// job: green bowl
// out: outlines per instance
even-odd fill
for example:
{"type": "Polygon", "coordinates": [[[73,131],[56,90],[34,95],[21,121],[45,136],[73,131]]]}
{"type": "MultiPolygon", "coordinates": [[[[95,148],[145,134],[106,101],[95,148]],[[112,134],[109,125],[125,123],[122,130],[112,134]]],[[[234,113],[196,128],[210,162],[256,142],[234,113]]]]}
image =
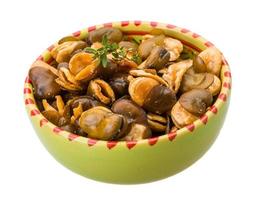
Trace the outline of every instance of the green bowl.
{"type": "MultiPolygon", "coordinates": [[[[26,109],[33,126],[38,136],[45,147],[54,157],[58,161],[71,170],[81,175],[95,180],[112,183],[129,184],[150,182],[165,178],[175,174],[187,168],[195,162],[208,150],[215,140],[224,122],[229,104],[231,85],[231,74],[228,64],[224,57],[221,73],[222,88],[214,105],[199,119],[192,124],[177,131],[158,137],[136,141],[103,141],[86,138],[64,131],[57,127],[46,119],[40,112],[35,103],[31,81],[26,77],[24,92],[24,96],[26,109]]],[[[199,35],[186,29],[169,24],[165,24],[154,22],[130,21],[121,21],[123,22],[106,23],[102,25],[93,26],[74,33],[72,34],[81,39],[86,37],[89,32],[104,26],[109,27],[117,27],[129,35],[143,35],[149,33],[153,28],[163,29],[166,35],[179,39],[184,45],[197,51],[202,51],[213,44],[199,35]]],[[[51,64],[53,60],[49,52],[57,44],[53,44],[37,58],[51,64]]]]}

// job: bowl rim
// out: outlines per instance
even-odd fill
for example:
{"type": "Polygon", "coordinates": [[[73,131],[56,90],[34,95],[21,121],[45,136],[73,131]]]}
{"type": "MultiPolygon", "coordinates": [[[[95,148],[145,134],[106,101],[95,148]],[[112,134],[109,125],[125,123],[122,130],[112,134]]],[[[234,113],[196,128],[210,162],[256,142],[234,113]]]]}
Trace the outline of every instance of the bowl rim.
{"type": "MultiPolygon", "coordinates": [[[[26,77],[23,91],[24,95],[24,102],[28,112],[29,118],[35,118],[39,123],[39,128],[47,127],[47,129],[55,134],[63,137],[71,141],[76,141],[81,143],[86,144],[90,147],[96,144],[105,146],[110,150],[118,144],[125,145],[130,149],[133,147],[145,144],[152,146],[158,142],[156,141],[165,141],[163,140],[171,141],[186,134],[192,133],[193,131],[199,127],[204,126],[208,123],[208,121],[215,117],[216,114],[227,101],[230,95],[231,85],[231,73],[228,62],[222,54],[222,64],[221,75],[220,73],[222,83],[221,90],[215,102],[205,114],[191,124],[184,127],[180,129],[175,131],[171,131],[170,133],[155,137],[136,141],[107,141],[88,138],[83,136],[79,136],[75,134],[65,131],[55,125],[46,119],[39,110],[35,102],[32,85],[30,80],[28,76],[26,77]]],[[[198,34],[191,31],[187,29],[176,26],[172,24],[166,24],[157,22],[149,21],[151,22],[145,21],[136,20],[134,21],[122,21],[106,23],[89,27],[73,33],[70,35],[80,38],[84,38],[82,36],[82,32],[86,34],[89,32],[102,27],[123,27],[131,25],[136,26],[146,26],[149,28],[158,28],[166,30],[171,30],[181,35],[185,35],[191,39],[196,40],[204,46],[204,49],[209,47],[214,46],[211,42],[207,40],[198,34]]],[[[48,55],[57,43],[55,43],[46,49],[36,60],[42,60],[48,63],[50,63],[54,60],[48,55]]],[[[192,48],[199,51],[200,49],[194,45],[189,42],[182,41],[183,44],[192,48]]]]}

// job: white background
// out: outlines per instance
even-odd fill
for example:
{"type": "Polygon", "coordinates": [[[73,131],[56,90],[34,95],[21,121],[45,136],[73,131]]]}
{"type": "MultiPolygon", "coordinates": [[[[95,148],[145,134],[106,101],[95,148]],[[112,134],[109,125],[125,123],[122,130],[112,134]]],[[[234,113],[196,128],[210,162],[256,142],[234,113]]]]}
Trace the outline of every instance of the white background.
{"type": "Polygon", "coordinates": [[[87,199],[91,198],[98,199],[199,199],[257,199],[257,151],[256,106],[257,68],[256,64],[257,54],[257,32],[256,25],[257,13],[254,1],[199,1],[137,0],[75,1],[53,1],[2,0],[0,4],[0,79],[1,83],[0,114],[0,199],[87,199]],[[115,185],[96,182],[82,177],[68,170],[55,161],[44,148],[34,132],[25,112],[22,96],[23,81],[30,65],[39,54],[48,46],[63,36],[85,27],[106,22],[121,20],[133,20],[135,19],[170,23],[187,28],[202,35],[214,43],[224,54],[232,67],[233,85],[231,104],[224,126],[219,137],[213,146],[204,157],[191,167],[177,175],[154,183],[139,185],[115,185]]]}

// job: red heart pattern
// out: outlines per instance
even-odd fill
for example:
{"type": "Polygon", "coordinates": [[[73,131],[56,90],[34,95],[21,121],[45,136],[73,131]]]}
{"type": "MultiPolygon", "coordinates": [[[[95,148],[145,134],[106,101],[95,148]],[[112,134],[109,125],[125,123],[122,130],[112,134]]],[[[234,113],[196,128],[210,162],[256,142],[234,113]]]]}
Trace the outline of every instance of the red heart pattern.
{"type": "Polygon", "coordinates": [[[154,145],[157,143],[159,137],[152,137],[154,138],[149,138],[148,141],[149,145],[153,146],[154,145]]]}
{"type": "Polygon", "coordinates": [[[231,89],[231,84],[227,82],[224,82],[223,87],[230,89],[231,89]]]}
{"type": "Polygon", "coordinates": [[[112,27],[112,23],[106,23],[105,22],[104,27],[112,27]]]}
{"type": "Polygon", "coordinates": [[[135,21],[134,22],[135,26],[139,26],[141,23],[141,21],[137,20],[135,21]]]}
{"type": "Polygon", "coordinates": [[[212,105],[210,109],[212,113],[217,114],[218,110],[214,104],[213,107],[212,105]]]}
{"type": "Polygon", "coordinates": [[[188,33],[190,31],[188,29],[182,28],[181,31],[183,33],[188,33]]]}
{"type": "Polygon", "coordinates": [[[32,109],[34,110],[31,110],[30,114],[32,117],[40,114],[40,111],[36,109],[32,109]]]}
{"type": "Polygon", "coordinates": [[[71,34],[75,37],[79,37],[81,35],[81,31],[77,31],[71,34]]]}
{"type": "Polygon", "coordinates": [[[121,26],[128,26],[129,25],[129,21],[122,21],[121,24],[121,26]]]}
{"type": "Polygon", "coordinates": [[[191,132],[193,132],[195,128],[195,125],[193,123],[186,126],[186,128],[191,132]]]}
{"type": "Polygon", "coordinates": [[[231,72],[227,71],[225,72],[224,73],[225,78],[226,77],[230,77],[231,79],[231,72]]]}
{"type": "Polygon", "coordinates": [[[30,98],[26,98],[28,99],[25,99],[25,105],[34,104],[34,100],[30,98]]]}
{"type": "Polygon", "coordinates": [[[209,41],[208,41],[204,43],[206,45],[204,46],[210,47],[215,46],[209,41]]]}
{"type": "Polygon", "coordinates": [[[168,133],[168,139],[171,141],[173,141],[177,135],[177,132],[175,131],[171,131],[173,132],[168,133]]]}
{"type": "Polygon", "coordinates": [[[208,120],[208,116],[205,114],[199,119],[201,120],[203,124],[207,124],[208,120]]]}
{"type": "Polygon", "coordinates": [[[48,124],[48,120],[44,118],[40,120],[40,127],[43,127],[47,122],[48,124]]]}
{"type": "Polygon", "coordinates": [[[166,27],[170,29],[172,29],[176,28],[176,26],[171,24],[167,24],[167,26],[166,27]]]}
{"type": "Polygon", "coordinates": [[[225,102],[227,99],[227,98],[226,94],[222,93],[221,93],[218,98],[225,102]]]}
{"type": "Polygon", "coordinates": [[[28,76],[27,76],[25,80],[25,83],[31,84],[32,83],[28,76]]]}
{"type": "Polygon", "coordinates": [[[71,133],[68,135],[68,140],[71,141],[75,140],[78,136],[79,137],[78,135],[71,133]]]}
{"type": "Polygon", "coordinates": [[[126,141],[126,145],[128,149],[132,149],[137,143],[137,141],[126,141]]]}
{"type": "Polygon", "coordinates": [[[58,134],[63,130],[59,127],[55,127],[54,126],[53,131],[55,134],[58,134]]]}
{"type": "Polygon", "coordinates": [[[107,144],[108,149],[111,149],[116,146],[118,142],[116,141],[108,141],[107,144]]]}
{"type": "Polygon", "coordinates": [[[90,139],[90,137],[87,142],[87,143],[89,147],[94,146],[97,142],[98,141],[94,139],[90,139]]]}
{"type": "Polygon", "coordinates": [[[90,32],[96,30],[96,26],[90,26],[92,27],[88,27],[88,32],[90,32]]]}
{"type": "Polygon", "coordinates": [[[150,21],[150,25],[153,27],[155,27],[159,24],[158,23],[153,21],[151,23],[150,21]]]}
{"type": "Polygon", "coordinates": [[[24,88],[23,93],[26,94],[31,94],[32,92],[33,91],[29,88],[24,88]]]}
{"type": "Polygon", "coordinates": [[[196,33],[193,33],[192,36],[193,38],[197,38],[201,36],[200,35],[196,33]]]}

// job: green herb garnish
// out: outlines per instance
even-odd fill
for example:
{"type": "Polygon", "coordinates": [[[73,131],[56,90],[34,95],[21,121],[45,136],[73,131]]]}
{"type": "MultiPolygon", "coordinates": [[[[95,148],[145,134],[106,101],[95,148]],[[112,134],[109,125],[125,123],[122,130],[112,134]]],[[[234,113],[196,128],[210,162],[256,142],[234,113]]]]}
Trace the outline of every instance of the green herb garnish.
{"type": "Polygon", "coordinates": [[[116,61],[120,61],[125,58],[126,58],[126,55],[127,53],[123,47],[119,48],[115,51],[113,52],[112,53],[113,59],[116,61]]]}
{"type": "Polygon", "coordinates": [[[141,42],[143,40],[137,37],[133,37],[132,40],[132,42],[136,43],[138,46],[141,42]]]}
{"type": "Polygon", "coordinates": [[[86,52],[94,54],[94,59],[98,58],[100,61],[100,62],[104,68],[107,67],[108,61],[107,55],[116,51],[117,51],[118,47],[119,46],[115,43],[110,43],[106,35],[104,35],[102,39],[102,45],[104,46],[98,49],[94,49],[90,47],[87,47],[83,50],[86,52]]]}
{"type": "MultiPolygon", "coordinates": [[[[101,43],[103,46],[102,48],[96,49],[90,47],[86,47],[84,50],[84,51],[89,53],[94,54],[94,59],[98,58],[103,67],[106,68],[108,63],[108,59],[107,56],[108,54],[112,54],[113,58],[111,58],[115,61],[120,61],[126,58],[128,52],[131,52],[131,50],[125,50],[122,46],[120,49],[117,43],[110,43],[106,35],[104,35],[101,43]]],[[[139,64],[141,63],[141,57],[137,54],[133,54],[131,60],[139,64]]]]}
{"type": "Polygon", "coordinates": [[[141,57],[137,54],[133,54],[132,58],[130,59],[133,61],[138,64],[141,64],[142,62],[142,61],[141,57]]]}

